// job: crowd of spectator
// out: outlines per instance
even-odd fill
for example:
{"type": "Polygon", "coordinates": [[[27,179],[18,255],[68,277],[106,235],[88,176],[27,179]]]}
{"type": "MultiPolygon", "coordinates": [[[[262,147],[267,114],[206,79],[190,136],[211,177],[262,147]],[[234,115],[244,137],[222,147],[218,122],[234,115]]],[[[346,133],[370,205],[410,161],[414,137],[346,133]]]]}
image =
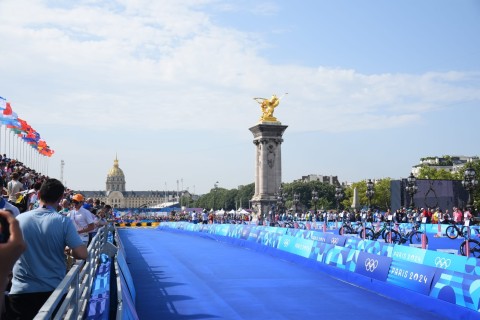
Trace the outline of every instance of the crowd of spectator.
{"type": "Polygon", "coordinates": [[[63,279],[67,271],[69,259],[86,259],[88,254],[87,247],[99,228],[108,223],[108,219],[112,217],[112,207],[92,198],[85,199],[83,195],[66,188],[61,182],[39,173],[20,162],[0,154],[0,219],[2,223],[0,229],[0,319],[33,319],[40,308],[63,279]]]}
{"type": "Polygon", "coordinates": [[[298,213],[291,211],[280,214],[273,214],[275,222],[282,221],[301,221],[324,222],[339,222],[346,220],[352,222],[360,221],[367,222],[380,222],[388,220],[388,216],[392,216],[392,221],[398,223],[410,223],[419,222],[435,224],[451,224],[449,223],[464,224],[466,220],[473,224],[473,214],[467,209],[461,209],[457,207],[453,207],[451,214],[447,208],[444,212],[441,208],[416,208],[412,209],[402,208],[392,212],[388,209],[385,211],[365,209],[366,210],[352,210],[348,209],[342,210],[324,210],[310,211],[298,213]]]}

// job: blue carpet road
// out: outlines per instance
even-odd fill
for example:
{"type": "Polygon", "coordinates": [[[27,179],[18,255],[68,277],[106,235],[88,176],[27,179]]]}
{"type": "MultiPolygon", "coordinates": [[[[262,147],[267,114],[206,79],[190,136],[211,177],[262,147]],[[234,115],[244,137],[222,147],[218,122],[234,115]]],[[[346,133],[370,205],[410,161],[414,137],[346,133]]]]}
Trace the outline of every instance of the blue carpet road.
{"type": "Polygon", "coordinates": [[[263,253],[197,236],[154,229],[120,229],[120,235],[126,252],[128,265],[131,271],[137,294],[136,307],[140,319],[321,319],[350,320],[369,319],[442,319],[439,315],[432,314],[333,278],[317,270],[279,259],[263,253]]]}

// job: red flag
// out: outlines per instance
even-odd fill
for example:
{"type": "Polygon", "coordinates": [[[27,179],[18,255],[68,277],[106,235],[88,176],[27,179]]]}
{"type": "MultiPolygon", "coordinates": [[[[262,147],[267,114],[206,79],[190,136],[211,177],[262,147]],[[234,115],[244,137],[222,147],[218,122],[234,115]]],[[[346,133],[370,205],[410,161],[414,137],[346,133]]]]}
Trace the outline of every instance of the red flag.
{"type": "Polygon", "coordinates": [[[6,107],[3,111],[3,115],[12,115],[12,111],[13,112],[9,102],[6,102],[6,107]]]}

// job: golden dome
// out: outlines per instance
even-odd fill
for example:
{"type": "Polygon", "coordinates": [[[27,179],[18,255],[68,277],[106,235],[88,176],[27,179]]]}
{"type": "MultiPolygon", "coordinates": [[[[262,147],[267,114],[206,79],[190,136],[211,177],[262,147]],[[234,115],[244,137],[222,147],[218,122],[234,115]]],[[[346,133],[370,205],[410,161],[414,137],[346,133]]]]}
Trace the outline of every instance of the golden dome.
{"type": "Polygon", "coordinates": [[[114,161],[114,165],[110,170],[108,174],[108,177],[124,177],[124,173],[123,173],[122,169],[119,168],[118,161],[116,158],[114,161]]]}

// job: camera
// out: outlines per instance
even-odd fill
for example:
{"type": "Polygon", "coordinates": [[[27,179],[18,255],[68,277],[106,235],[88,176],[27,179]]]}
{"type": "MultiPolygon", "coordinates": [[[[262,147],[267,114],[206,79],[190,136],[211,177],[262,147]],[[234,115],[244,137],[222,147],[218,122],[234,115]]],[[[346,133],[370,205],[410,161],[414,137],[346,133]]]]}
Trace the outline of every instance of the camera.
{"type": "Polygon", "coordinates": [[[9,224],[7,220],[3,217],[0,217],[0,243],[5,243],[8,241],[10,234],[9,228],[9,224]]]}
{"type": "MultiPolygon", "coordinates": [[[[8,221],[3,217],[0,216],[0,243],[6,243],[8,240],[10,236],[10,232],[9,225],[8,221]]],[[[10,211],[12,210],[5,210],[7,211],[11,214],[14,214],[10,211]]]]}

